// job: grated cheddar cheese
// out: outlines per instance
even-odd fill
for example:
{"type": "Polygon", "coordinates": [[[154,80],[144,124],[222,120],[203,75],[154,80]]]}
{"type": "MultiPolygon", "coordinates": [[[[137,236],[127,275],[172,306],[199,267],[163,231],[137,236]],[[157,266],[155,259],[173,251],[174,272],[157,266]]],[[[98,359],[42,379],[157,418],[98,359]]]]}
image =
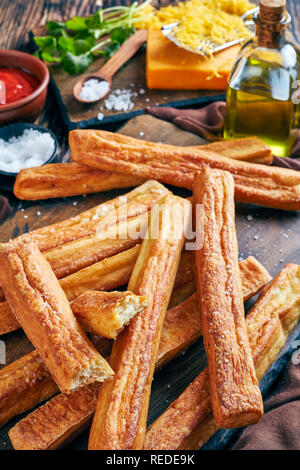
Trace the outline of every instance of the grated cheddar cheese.
{"type": "Polygon", "coordinates": [[[181,43],[196,51],[201,44],[203,51],[209,53],[210,49],[209,45],[203,47],[203,41],[209,41],[221,45],[229,41],[240,39],[249,39],[252,34],[241,19],[241,15],[256,6],[252,4],[247,0],[190,0],[186,2],[180,2],[176,5],[172,5],[156,10],[148,4],[143,10],[143,14],[147,13],[147,17],[146,21],[136,19],[135,27],[138,29],[147,27],[158,28],[176,22],[180,22],[174,33],[176,39],[181,43]]]}

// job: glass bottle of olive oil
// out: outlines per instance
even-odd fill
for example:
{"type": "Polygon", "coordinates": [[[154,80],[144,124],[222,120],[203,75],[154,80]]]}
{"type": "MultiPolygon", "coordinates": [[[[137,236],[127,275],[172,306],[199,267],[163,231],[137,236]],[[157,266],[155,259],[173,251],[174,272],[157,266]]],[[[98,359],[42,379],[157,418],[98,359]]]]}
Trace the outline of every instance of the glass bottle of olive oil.
{"type": "Polygon", "coordinates": [[[242,48],[234,66],[229,81],[226,98],[227,104],[224,128],[224,137],[228,139],[252,136],[257,136],[266,142],[271,148],[274,155],[287,157],[294,141],[291,131],[294,119],[295,106],[292,100],[293,84],[297,79],[299,66],[296,51],[292,44],[286,41],[284,30],[291,17],[285,12],[285,0],[261,0],[259,13],[253,16],[256,24],[256,37],[245,44],[242,48]]]}

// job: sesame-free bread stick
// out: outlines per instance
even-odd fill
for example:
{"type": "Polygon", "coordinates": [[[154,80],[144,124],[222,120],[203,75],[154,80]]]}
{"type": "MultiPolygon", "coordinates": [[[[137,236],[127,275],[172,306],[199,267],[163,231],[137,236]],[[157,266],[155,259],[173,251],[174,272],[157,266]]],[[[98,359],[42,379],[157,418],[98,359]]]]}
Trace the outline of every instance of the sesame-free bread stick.
{"type": "Polygon", "coordinates": [[[14,314],[24,330],[28,338],[36,348],[61,391],[68,392],[81,386],[96,381],[100,382],[112,377],[113,371],[89,341],[72,312],[68,301],[48,262],[37,247],[31,242],[20,241],[13,244],[1,244],[0,249],[0,281],[8,302],[14,314]]]}
{"type": "Polygon", "coordinates": [[[240,161],[225,157],[215,151],[187,148],[144,141],[124,136],[120,134],[97,130],[72,130],[69,135],[70,148],[72,161],[82,163],[95,168],[127,174],[143,178],[152,178],[165,183],[189,189],[193,189],[195,173],[207,167],[223,170],[230,172],[234,178],[235,186],[235,200],[239,202],[253,203],[268,207],[289,210],[300,210],[300,175],[298,171],[240,161]]]}
{"type": "MultiPolygon", "coordinates": [[[[238,248],[235,227],[234,180],[230,173],[219,170],[206,169],[195,175],[194,198],[194,205],[203,205],[203,246],[195,251],[196,277],[200,306],[202,331],[208,364],[211,400],[214,417],[218,425],[223,428],[234,428],[256,423],[261,417],[263,413],[262,397],[259,389],[247,336],[244,311],[241,279],[238,261],[238,248]]],[[[196,237],[202,235],[196,232],[196,237]]]]}

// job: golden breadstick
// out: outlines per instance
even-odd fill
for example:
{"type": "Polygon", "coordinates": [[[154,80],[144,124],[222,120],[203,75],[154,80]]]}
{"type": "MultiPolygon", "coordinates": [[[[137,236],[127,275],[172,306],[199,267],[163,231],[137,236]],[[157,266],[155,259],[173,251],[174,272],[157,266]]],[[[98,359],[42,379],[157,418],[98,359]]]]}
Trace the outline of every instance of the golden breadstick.
{"type": "MultiPolygon", "coordinates": [[[[289,264],[283,269],[262,293],[256,303],[250,311],[246,319],[247,331],[258,379],[260,380],[272,364],[283,347],[289,335],[300,319],[300,266],[289,264]]],[[[163,450],[190,449],[195,450],[201,448],[210,437],[217,431],[218,427],[213,418],[210,400],[209,389],[208,370],[204,369],[192,383],[151,426],[146,434],[145,449],[150,450],[163,450]]]]}
{"type": "Polygon", "coordinates": [[[83,328],[93,334],[108,338],[114,339],[136,314],[143,310],[148,304],[148,299],[144,296],[138,296],[129,291],[121,292],[117,291],[109,292],[87,291],[72,302],[71,305],[72,311],[83,328]]]}
{"type": "Polygon", "coordinates": [[[116,224],[122,220],[127,220],[140,214],[149,211],[152,205],[156,203],[159,199],[169,192],[167,189],[156,181],[148,181],[130,192],[103,203],[71,218],[55,224],[41,228],[29,233],[22,235],[17,239],[34,241],[42,252],[87,236],[94,235],[101,224],[104,229],[110,225],[116,224]]]}
{"type": "Polygon", "coordinates": [[[107,363],[87,339],[72,312],[68,301],[48,262],[35,245],[31,242],[20,241],[13,244],[3,244],[0,248],[0,282],[13,312],[29,339],[37,349],[41,357],[49,369],[61,391],[68,392],[80,386],[96,381],[102,381],[112,377],[113,372],[107,363]]]}
{"type": "Polygon", "coordinates": [[[193,189],[194,179],[194,174],[206,167],[229,171],[233,175],[235,182],[235,200],[239,202],[254,203],[269,207],[290,210],[300,210],[300,177],[299,172],[292,170],[234,160],[230,158],[224,157],[217,153],[205,150],[180,147],[143,141],[124,136],[120,134],[94,130],[72,130],[69,135],[71,154],[72,161],[83,163],[96,168],[128,174],[144,178],[153,178],[162,182],[186,188],[193,189]]]}
{"type": "Polygon", "coordinates": [[[260,139],[256,137],[247,137],[249,138],[244,138],[232,140],[224,140],[211,143],[201,146],[191,147],[210,151],[218,153],[225,157],[231,158],[237,160],[271,165],[273,161],[273,156],[270,148],[260,139]]]}
{"type": "MultiPolygon", "coordinates": [[[[167,362],[182,352],[195,340],[202,334],[200,312],[200,307],[197,293],[196,293],[167,311],[161,336],[157,360],[157,367],[165,366],[167,362]]],[[[243,300],[245,301],[252,296],[257,294],[272,278],[268,272],[254,257],[251,256],[245,260],[239,262],[239,266],[241,274],[242,290],[243,300]]],[[[189,283],[188,286],[195,286],[195,283],[189,283]]],[[[172,291],[174,292],[181,291],[180,287],[179,289],[172,291]]],[[[193,289],[192,294],[197,289],[193,289]]]]}
{"type": "Polygon", "coordinates": [[[139,255],[127,288],[138,295],[145,295],[149,301],[149,306],[132,320],[130,324],[115,341],[110,358],[110,363],[115,372],[115,376],[108,387],[101,387],[96,411],[90,435],[89,444],[90,449],[141,449],[143,445],[149,402],[151,384],[163,321],[173,286],[183,244],[185,228],[184,217],[184,211],[190,203],[180,198],[168,194],[152,211],[149,223],[148,233],[142,244],[139,255]]]}
{"type": "Polygon", "coordinates": [[[62,279],[59,281],[69,301],[72,301],[88,290],[101,291],[108,291],[126,285],[129,280],[140,250],[141,245],[137,245],[132,248],[109,258],[103,260],[62,279]]]}
{"type": "Polygon", "coordinates": [[[17,360],[0,370],[0,427],[15,416],[24,412],[34,407],[39,403],[51,397],[55,394],[60,392],[50,373],[37,351],[33,351],[17,360]]]}
{"type": "Polygon", "coordinates": [[[145,234],[148,224],[148,214],[147,212],[128,220],[126,220],[111,226],[107,230],[101,231],[95,235],[83,238],[55,248],[44,253],[46,258],[50,264],[57,278],[60,279],[105,259],[131,248],[139,243],[145,234]]]}
{"type": "Polygon", "coordinates": [[[206,169],[195,176],[194,205],[202,204],[204,213],[204,237],[202,249],[195,250],[196,278],[200,302],[201,320],[204,344],[208,360],[211,400],[214,417],[218,425],[223,428],[229,428],[245,426],[257,422],[263,414],[263,408],[261,394],[259,389],[247,336],[244,312],[241,279],[238,261],[238,248],[235,229],[234,194],[234,181],[230,173],[219,170],[206,169]]]}
{"type": "MultiPolygon", "coordinates": [[[[156,181],[148,181],[126,194],[92,208],[76,216],[58,223],[38,229],[34,231],[21,235],[17,240],[29,240],[34,241],[42,252],[50,250],[54,248],[85,237],[96,234],[110,226],[122,221],[128,220],[148,211],[153,204],[157,203],[159,199],[169,192],[165,187],[161,185],[156,181]]],[[[0,286],[0,301],[4,300],[4,295],[0,286]]]]}
{"type": "Polygon", "coordinates": [[[23,200],[40,200],[44,199],[65,197],[105,191],[121,188],[127,188],[142,184],[144,180],[128,175],[122,175],[115,173],[96,170],[81,164],[75,163],[57,163],[55,164],[50,164],[39,167],[27,168],[20,171],[16,179],[13,190],[16,197],[23,200]]]}
{"type": "MultiPolygon", "coordinates": [[[[97,394],[99,388],[95,388],[95,399],[91,398],[89,385],[67,395],[63,394],[58,395],[43,406],[18,423],[12,432],[15,447],[21,449],[44,449],[56,448],[64,443],[64,441],[84,430],[86,424],[92,416],[96,408],[97,394]],[[40,436],[37,432],[34,424],[40,421],[41,425],[47,420],[47,435],[40,436]],[[80,405],[82,401],[82,392],[87,387],[87,394],[84,406],[80,405]],[[27,425],[31,430],[30,434],[25,432],[27,425]],[[77,394],[80,390],[78,407],[77,405],[77,394]],[[65,410],[68,410],[67,420],[65,410]]],[[[181,307],[174,308],[167,311],[164,322],[157,359],[156,367],[163,366],[190,344],[197,337],[201,334],[201,328],[198,301],[194,295],[190,301],[184,302],[181,307]]],[[[37,399],[32,403],[32,407],[40,403],[38,391],[40,384],[39,375],[23,374],[23,379],[19,377],[20,384],[18,390],[30,394],[32,389],[37,399]]],[[[271,278],[261,265],[261,272],[258,276],[261,280],[261,289],[271,278]]],[[[14,403],[18,398],[18,392],[13,386],[10,390],[10,402],[14,403]]],[[[5,410],[7,421],[15,415],[15,408],[5,410]]],[[[258,282],[253,276],[253,293],[257,293],[258,282]]],[[[103,350],[103,337],[96,348],[103,350]]],[[[240,263],[251,266],[250,258],[240,263]]],[[[36,362],[40,357],[34,352],[26,356],[34,355],[36,362]]],[[[248,293],[250,285],[249,278],[245,292],[248,293]]],[[[7,368],[3,368],[1,372],[9,377],[9,373],[5,372],[7,368]]],[[[20,409],[22,413],[31,407],[20,409]]],[[[18,359],[13,367],[17,368],[18,359]]],[[[2,392],[2,397],[6,392],[6,388],[2,392]]],[[[43,375],[47,371],[46,366],[43,375]]],[[[255,269],[254,274],[258,273],[255,269]]]]}
{"type": "MultiPolygon", "coordinates": [[[[124,285],[128,282],[139,252],[140,245],[137,246],[94,264],[62,279],[59,282],[69,301],[73,300],[87,290],[99,290],[104,291],[114,289],[124,285]]],[[[15,331],[21,328],[7,301],[0,303],[0,335],[15,331]]]]}

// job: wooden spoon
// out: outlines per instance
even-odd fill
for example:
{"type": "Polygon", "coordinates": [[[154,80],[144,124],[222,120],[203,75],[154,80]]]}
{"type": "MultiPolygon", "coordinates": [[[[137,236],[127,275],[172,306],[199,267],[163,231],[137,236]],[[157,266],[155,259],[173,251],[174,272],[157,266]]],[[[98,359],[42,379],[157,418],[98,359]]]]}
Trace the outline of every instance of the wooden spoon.
{"type": "Polygon", "coordinates": [[[86,75],[78,80],[73,87],[73,96],[79,101],[85,103],[94,103],[104,98],[110,92],[112,78],[117,71],[135,54],[147,39],[147,35],[148,31],[145,29],[141,29],[136,32],[125,41],[111,59],[110,58],[99,71],[92,74],[86,75]],[[87,101],[80,97],[80,93],[84,83],[91,79],[95,79],[101,82],[102,81],[107,82],[108,86],[103,95],[95,100],[87,101]]]}

